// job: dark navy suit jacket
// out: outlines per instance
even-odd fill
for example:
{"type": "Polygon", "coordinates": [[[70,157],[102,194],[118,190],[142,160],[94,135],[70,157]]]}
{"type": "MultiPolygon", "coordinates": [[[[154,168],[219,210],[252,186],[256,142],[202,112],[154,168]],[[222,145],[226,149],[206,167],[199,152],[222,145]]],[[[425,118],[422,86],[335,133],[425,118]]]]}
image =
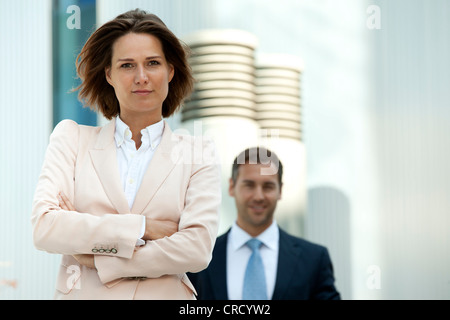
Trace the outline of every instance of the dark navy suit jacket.
{"type": "MultiPolygon", "coordinates": [[[[276,282],[272,299],[275,300],[326,300],[328,299],[339,300],[341,296],[334,286],[334,279],[332,263],[328,251],[325,247],[319,245],[291,235],[279,228],[280,232],[279,241],[279,252],[276,282]]],[[[198,273],[187,273],[197,291],[199,300],[228,300],[227,286],[226,257],[226,252],[228,236],[230,229],[226,233],[218,237],[213,252],[213,257],[208,267],[204,270],[198,273]]]]}

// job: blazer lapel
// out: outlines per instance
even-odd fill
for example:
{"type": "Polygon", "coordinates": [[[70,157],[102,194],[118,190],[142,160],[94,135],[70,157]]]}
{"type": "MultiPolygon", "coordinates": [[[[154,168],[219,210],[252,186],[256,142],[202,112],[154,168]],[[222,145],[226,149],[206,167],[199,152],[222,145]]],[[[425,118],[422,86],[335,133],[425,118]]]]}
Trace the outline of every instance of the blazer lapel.
{"type": "Polygon", "coordinates": [[[129,206],[122,189],[117,161],[116,146],[114,142],[115,122],[115,118],[101,129],[94,148],[89,151],[94,167],[106,193],[111,202],[116,209],[118,213],[130,213],[129,206]]]}
{"type": "Polygon", "coordinates": [[[277,272],[275,288],[273,293],[272,300],[278,300],[283,299],[284,293],[289,286],[290,286],[291,280],[294,275],[299,258],[301,254],[301,248],[295,243],[289,240],[288,236],[284,231],[279,228],[280,235],[279,242],[279,252],[277,272]]]}
{"type": "Polygon", "coordinates": [[[155,152],[143,178],[141,185],[136,195],[134,203],[131,212],[137,214],[142,214],[145,209],[148,205],[159,188],[173,169],[181,156],[181,152],[175,152],[179,149],[174,148],[178,142],[178,138],[173,134],[168,124],[165,122],[164,130],[161,141],[155,152]]]}

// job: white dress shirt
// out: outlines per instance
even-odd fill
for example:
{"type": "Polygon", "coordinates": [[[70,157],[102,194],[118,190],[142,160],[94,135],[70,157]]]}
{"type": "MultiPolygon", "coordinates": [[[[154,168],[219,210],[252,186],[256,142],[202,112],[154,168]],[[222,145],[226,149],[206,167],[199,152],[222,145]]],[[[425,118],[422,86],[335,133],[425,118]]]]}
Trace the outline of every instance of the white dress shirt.
{"type": "MultiPolygon", "coordinates": [[[[141,139],[142,145],[137,150],[134,140],[132,140],[132,133],[129,127],[117,116],[116,120],[115,139],[117,150],[117,160],[121,179],[124,192],[130,208],[132,208],[135,198],[143,179],[145,173],[155,152],[157,147],[161,141],[162,136],[164,129],[164,121],[162,120],[141,130],[142,137],[141,139]]],[[[145,216],[143,216],[143,225],[141,229],[141,238],[145,233],[145,216]]],[[[138,239],[137,245],[145,244],[144,240],[138,239]]]]}
{"type": "MultiPolygon", "coordinates": [[[[226,268],[227,272],[227,282],[228,298],[231,300],[242,300],[242,294],[245,271],[247,264],[252,252],[250,248],[245,243],[252,238],[249,234],[242,229],[234,222],[228,235],[227,248],[227,264],[226,268]]],[[[256,237],[264,244],[260,247],[260,251],[265,271],[267,294],[268,299],[271,299],[275,286],[278,260],[279,244],[279,228],[274,220],[270,227],[256,237]]]]}

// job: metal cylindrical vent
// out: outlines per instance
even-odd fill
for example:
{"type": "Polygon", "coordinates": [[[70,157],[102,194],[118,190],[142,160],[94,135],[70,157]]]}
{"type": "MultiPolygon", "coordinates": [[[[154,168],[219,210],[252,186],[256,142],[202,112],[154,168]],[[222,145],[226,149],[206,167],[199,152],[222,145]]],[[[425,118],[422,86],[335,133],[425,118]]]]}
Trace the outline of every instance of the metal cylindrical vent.
{"type": "Polygon", "coordinates": [[[303,67],[302,61],[298,57],[282,54],[262,54],[257,57],[255,74],[256,96],[256,119],[261,129],[265,129],[270,132],[278,134],[281,138],[290,138],[298,140],[302,140],[300,78],[303,67]]]}
{"type": "Polygon", "coordinates": [[[254,35],[245,31],[232,29],[223,30],[202,30],[189,35],[184,40],[193,53],[189,60],[196,81],[193,94],[186,100],[182,109],[182,122],[193,119],[198,119],[216,116],[225,116],[242,117],[250,119],[256,119],[255,105],[256,101],[255,82],[255,49],[258,41],[254,35]]]}

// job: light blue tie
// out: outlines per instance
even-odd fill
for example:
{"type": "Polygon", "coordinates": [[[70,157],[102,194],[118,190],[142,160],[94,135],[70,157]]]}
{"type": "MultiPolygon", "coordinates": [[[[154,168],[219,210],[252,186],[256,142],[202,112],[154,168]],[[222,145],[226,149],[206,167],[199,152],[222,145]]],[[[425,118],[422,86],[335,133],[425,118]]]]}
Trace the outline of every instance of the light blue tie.
{"type": "Polygon", "coordinates": [[[243,294],[243,300],[267,300],[267,296],[265,276],[263,262],[260,254],[259,249],[262,244],[260,240],[253,238],[246,243],[251,249],[252,253],[249,259],[245,273],[244,279],[243,294]]]}

